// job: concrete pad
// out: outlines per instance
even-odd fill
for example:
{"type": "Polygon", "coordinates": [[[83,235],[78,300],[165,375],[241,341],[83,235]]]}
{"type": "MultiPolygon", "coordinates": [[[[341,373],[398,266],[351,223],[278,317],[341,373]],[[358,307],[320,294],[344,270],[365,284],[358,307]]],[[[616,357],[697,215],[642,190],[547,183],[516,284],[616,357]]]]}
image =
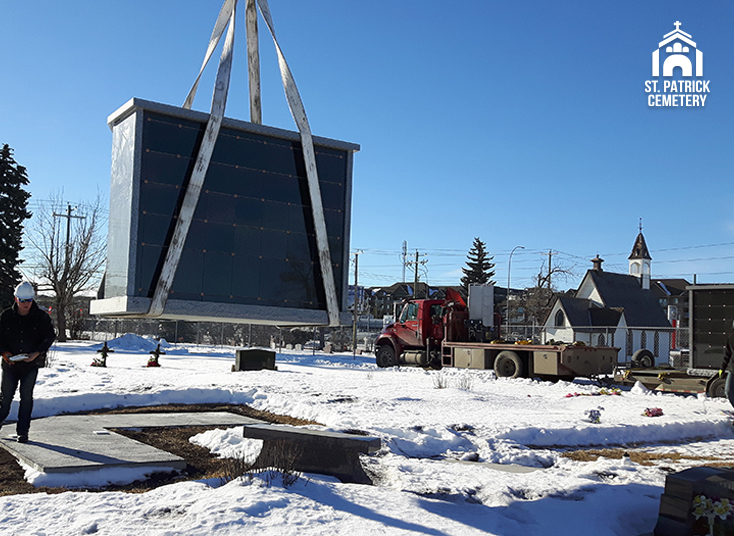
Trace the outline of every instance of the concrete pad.
{"type": "Polygon", "coordinates": [[[69,473],[113,467],[169,467],[173,469],[184,469],[186,465],[185,459],[110,431],[110,429],[195,426],[234,426],[248,424],[262,424],[262,421],[226,412],[203,412],[199,413],[157,413],[89,415],[68,415],[34,419],[31,424],[30,441],[24,444],[15,441],[14,425],[6,424],[0,432],[0,446],[31,467],[45,473],[69,473]]]}

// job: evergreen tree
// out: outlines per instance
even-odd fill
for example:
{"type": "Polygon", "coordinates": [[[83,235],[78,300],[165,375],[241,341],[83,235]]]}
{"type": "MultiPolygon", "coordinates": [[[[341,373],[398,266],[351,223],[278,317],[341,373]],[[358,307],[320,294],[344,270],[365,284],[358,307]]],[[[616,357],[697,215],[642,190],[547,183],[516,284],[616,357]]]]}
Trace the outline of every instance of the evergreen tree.
{"type": "Polygon", "coordinates": [[[5,143],[0,149],[0,309],[12,304],[14,288],[22,279],[16,267],[23,261],[18,259],[22,244],[23,222],[32,215],[26,210],[30,194],[22,188],[29,183],[25,167],[18,165],[13,158],[13,150],[5,143]]]}
{"type": "Polygon", "coordinates": [[[468,296],[468,289],[471,284],[487,285],[489,284],[493,285],[496,283],[491,279],[495,274],[494,268],[495,264],[492,261],[494,256],[488,256],[486,249],[486,244],[478,238],[475,238],[473,245],[467,256],[466,268],[462,268],[464,275],[461,279],[462,288],[468,296]]]}

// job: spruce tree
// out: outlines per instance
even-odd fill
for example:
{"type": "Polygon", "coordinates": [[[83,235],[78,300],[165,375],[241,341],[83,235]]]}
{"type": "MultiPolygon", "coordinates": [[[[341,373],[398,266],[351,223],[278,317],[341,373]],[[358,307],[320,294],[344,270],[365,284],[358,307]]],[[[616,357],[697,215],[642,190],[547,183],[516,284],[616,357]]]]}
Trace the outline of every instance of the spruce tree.
{"type": "Polygon", "coordinates": [[[23,187],[29,183],[25,167],[18,165],[13,158],[13,150],[5,143],[0,149],[0,309],[12,304],[14,288],[22,279],[16,267],[23,261],[18,258],[22,247],[23,222],[31,216],[27,209],[27,202],[30,195],[23,187]]]}
{"type": "Polygon", "coordinates": [[[475,237],[473,245],[467,256],[466,268],[462,268],[464,275],[461,279],[462,289],[468,296],[468,291],[469,285],[474,284],[485,285],[489,284],[494,285],[496,282],[491,279],[495,274],[494,268],[495,264],[492,261],[494,256],[488,256],[486,249],[486,244],[478,238],[475,237]]]}

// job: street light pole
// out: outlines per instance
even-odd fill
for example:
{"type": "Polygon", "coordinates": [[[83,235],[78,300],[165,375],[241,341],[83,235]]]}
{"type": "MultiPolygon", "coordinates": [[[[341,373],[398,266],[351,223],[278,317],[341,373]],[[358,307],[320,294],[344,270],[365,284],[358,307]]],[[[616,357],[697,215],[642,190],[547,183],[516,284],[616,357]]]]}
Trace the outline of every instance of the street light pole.
{"type": "Polygon", "coordinates": [[[511,331],[510,329],[511,323],[510,297],[511,268],[511,264],[512,256],[517,249],[526,249],[522,246],[515,246],[512,250],[509,256],[508,266],[507,287],[507,334],[509,335],[511,331]]]}

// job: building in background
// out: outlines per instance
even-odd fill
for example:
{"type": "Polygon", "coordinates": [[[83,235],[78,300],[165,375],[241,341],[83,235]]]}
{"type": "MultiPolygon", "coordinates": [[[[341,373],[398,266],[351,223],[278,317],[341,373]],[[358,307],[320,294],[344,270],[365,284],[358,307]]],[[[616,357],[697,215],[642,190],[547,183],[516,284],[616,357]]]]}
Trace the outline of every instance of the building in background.
{"type": "Polygon", "coordinates": [[[635,241],[629,260],[629,274],[605,273],[602,268],[603,259],[597,257],[592,259],[593,267],[588,270],[574,296],[558,296],[544,324],[544,340],[560,340],[566,342],[580,341],[592,345],[604,345],[620,347],[620,360],[629,360],[637,351],[647,349],[654,357],[655,363],[668,362],[673,338],[673,330],[656,290],[651,289],[651,257],[641,231],[635,241]]]}

